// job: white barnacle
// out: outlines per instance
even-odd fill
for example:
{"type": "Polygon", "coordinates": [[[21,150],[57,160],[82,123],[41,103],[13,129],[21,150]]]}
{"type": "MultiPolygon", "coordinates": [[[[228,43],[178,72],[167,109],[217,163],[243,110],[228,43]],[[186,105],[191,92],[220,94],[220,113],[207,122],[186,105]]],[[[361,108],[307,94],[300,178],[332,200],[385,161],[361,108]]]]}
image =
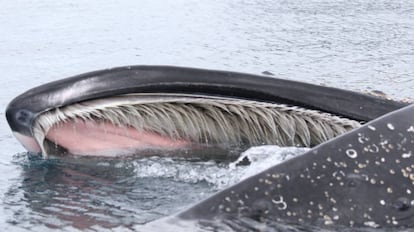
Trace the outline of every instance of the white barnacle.
{"type": "Polygon", "coordinates": [[[320,204],[318,204],[318,208],[319,210],[323,210],[323,206],[320,204]]]}
{"type": "Polygon", "coordinates": [[[395,129],[394,125],[390,123],[387,124],[388,129],[393,130],[395,129]]]}
{"type": "Polygon", "coordinates": [[[335,175],[332,176],[337,177],[335,176],[341,177],[339,176],[345,177],[346,175],[344,171],[340,170],[339,171],[334,173],[335,175]]]}
{"type": "Polygon", "coordinates": [[[277,200],[273,199],[271,200],[272,202],[273,203],[277,205],[279,210],[283,210],[287,209],[287,203],[284,201],[283,196],[279,196],[279,199],[277,200]]]}
{"type": "Polygon", "coordinates": [[[373,221],[367,221],[363,223],[365,224],[363,225],[374,228],[378,228],[380,226],[378,224],[373,221]]]}
{"type": "Polygon", "coordinates": [[[346,155],[350,158],[354,159],[357,158],[358,154],[356,150],[354,149],[347,149],[346,151],[346,155]]]}
{"type": "Polygon", "coordinates": [[[369,151],[372,153],[378,153],[379,151],[379,149],[377,145],[376,144],[372,144],[370,147],[369,151]]]}
{"type": "Polygon", "coordinates": [[[401,171],[404,177],[408,178],[409,177],[409,173],[404,169],[399,170],[401,171]]]}
{"type": "Polygon", "coordinates": [[[402,158],[410,158],[412,155],[412,151],[408,151],[410,152],[404,153],[402,154],[402,158]]]}
{"type": "Polygon", "coordinates": [[[367,165],[362,163],[358,163],[358,167],[361,169],[366,167],[367,165]]]}
{"type": "Polygon", "coordinates": [[[384,200],[380,200],[380,204],[383,205],[385,205],[386,204],[384,200]]]}
{"type": "Polygon", "coordinates": [[[369,140],[366,136],[365,138],[364,136],[359,134],[358,141],[359,143],[364,144],[366,141],[370,141],[369,140]]]}
{"type": "Polygon", "coordinates": [[[407,132],[414,132],[414,126],[410,126],[407,130],[407,132]]]}
{"type": "Polygon", "coordinates": [[[368,129],[373,130],[371,131],[376,131],[376,128],[374,126],[370,125],[368,125],[368,129]]]}
{"type": "Polygon", "coordinates": [[[386,145],[390,142],[388,140],[384,140],[380,142],[380,144],[384,150],[386,147],[386,145]]]}
{"type": "Polygon", "coordinates": [[[325,214],[323,218],[324,220],[324,224],[327,225],[332,225],[333,223],[333,222],[330,216],[326,215],[325,214]]]}
{"type": "Polygon", "coordinates": [[[265,184],[270,185],[274,184],[273,183],[273,182],[267,179],[265,179],[265,184]]]}

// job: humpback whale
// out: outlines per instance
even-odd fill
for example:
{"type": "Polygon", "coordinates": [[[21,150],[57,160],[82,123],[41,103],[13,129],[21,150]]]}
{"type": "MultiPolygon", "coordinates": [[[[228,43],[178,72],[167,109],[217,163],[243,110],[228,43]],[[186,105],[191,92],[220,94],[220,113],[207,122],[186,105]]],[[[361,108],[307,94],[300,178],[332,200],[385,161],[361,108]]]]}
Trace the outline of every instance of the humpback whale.
{"type": "Polygon", "coordinates": [[[302,156],[285,162],[224,190],[174,217],[180,220],[223,221],[235,228],[238,217],[263,223],[283,221],[291,223],[306,223],[319,226],[342,225],[352,227],[411,227],[413,223],[413,168],[414,136],[413,105],[345,90],[256,75],[233,72],[164,66],[129,66],[92,72],[49,83],[30,90],[12,100],[6,110],[6,118],[15,136],[28,151],[40,152],[45,156],[70,154],[100,156],[137,153],[141,149],[196,149],[219,146],[249,146],[265,144],[275,144],[285,146],[306,146],[314,148],[302,156]]]}

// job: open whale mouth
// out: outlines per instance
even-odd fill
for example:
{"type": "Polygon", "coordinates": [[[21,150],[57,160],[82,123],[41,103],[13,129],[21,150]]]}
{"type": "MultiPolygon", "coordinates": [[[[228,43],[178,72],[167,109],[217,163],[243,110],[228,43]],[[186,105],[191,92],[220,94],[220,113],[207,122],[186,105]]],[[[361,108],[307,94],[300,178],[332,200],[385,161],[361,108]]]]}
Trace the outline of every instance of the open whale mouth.
{"type": "Polygon", "coordinates": [[[243,228],[251,222],[279,222],[306,223],[325,226],[378,227],[413,228],[412,214],[413,204],[412,189],[414,183],[413,164],[414,138],[413,105],[349,91],[297,82],[241,73],[186,68],[151,66],[134,66],[93,72],[46,84],[30,90],[15,98],[7,107],[6,114],[9,125],[18,139],[29,151],[42,152],[45,156],[70,154],[96,156],[143,155],[142,150],[171,150],[176,151],[190,149],[204,150],[209,147],[237,147],[270,144],[285,146],[316,146],[303,155],[274,166],[218,193],[168,220],[198,220],[209,223],[219,221],[240,228],[234,219],[246,218],[248,223],[243,223],[243,228]]]}
{"type": "Polygon", "coordinates": [[[175,150],[197,149],[202,150],[209,147],[229,148],[268,144],[287,146],[312,146],[322,143],[361,125],[361,123],[402,107],[404,104],[349,91],[297,82],[241,73],[162,66],[132,66],[92,72],[46,84],[30,90],[14,99],[9,105],[6,111],[6,116],[10,126],[17,138],[29,151],[41,152],[46,156],[50,154],[67,154],[102,156],[116,156],[122,154],[133,154],[143,150],[175,150]]]}
{"type": "Polygon", "coordinates": [[[134,153],[138,150],[163,149],[172,150],[211,146],[219,146],[223,148],[251,146],[255,145],[272,144],[283,146],[313,146],[333,138],[361,125],[358,121],[352,120],[313,110],[279,104],[210,96],[169,94],[128,94],[109,98],[87,101],[51,110],[39,115],[34,124],[34,136],[44,154],[56,152],[56,148],[65,149],[71,154],[99,156],[134,153]]]}

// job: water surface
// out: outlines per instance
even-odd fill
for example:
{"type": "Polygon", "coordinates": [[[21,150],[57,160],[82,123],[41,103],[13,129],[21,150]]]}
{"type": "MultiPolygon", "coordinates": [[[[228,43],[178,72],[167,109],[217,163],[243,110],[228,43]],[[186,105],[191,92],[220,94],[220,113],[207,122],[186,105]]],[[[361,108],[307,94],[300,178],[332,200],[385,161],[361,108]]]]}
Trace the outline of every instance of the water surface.
{"type": "MultiPolygon", "coordinates": [[[[136,230],[136,225],[183,209],[242,177],[234,174],[227,165],[204,161],[199,162],[164,159],[121,161],[102,161],[80,162],[76,160],[42,160],[25,152],[11,134],[4,117],[4,111],[8,102],[23,91],[44,83],[84,72],[118,66],[140,64],[175,65],[248,72],[258,74],[268,70],[277,77],[362,91],[380,90],[397,99],[414,97],[414,2],[410,0],[387,1],[383,0],[312,0],[306,1],[248,0],[177,0],[173,1],[149,0],[134,1],[120,0],[76,2],[43,0],[37,1],[18,0],[1,3],[0,12],[0,68],[2,76],[0,84],[3,88],[0,94],[0,133],[1,156],[0,167],[0,229],[16,231],[34,230],[99,230],[112,228],[136,230]]],[[[278,154],[279,148],[268,148],[278,154]]]]}

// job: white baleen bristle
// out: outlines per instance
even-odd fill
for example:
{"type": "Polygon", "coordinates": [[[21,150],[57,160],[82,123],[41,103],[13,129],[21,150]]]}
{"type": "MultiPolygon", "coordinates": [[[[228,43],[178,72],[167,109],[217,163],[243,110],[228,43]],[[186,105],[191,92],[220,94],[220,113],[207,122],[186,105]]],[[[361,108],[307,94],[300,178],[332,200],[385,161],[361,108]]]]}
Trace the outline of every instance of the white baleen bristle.
{"type": "Polygon", "coordinates": [[[269,103],[238,99],[187,95],[170,95],[132,94],[78,103],[48,111],[40,115],[36,121],[34,129],[36,141],[42,145],[49,129],[55,125],[71,120],[90,120],[110,122],[115,125],[132,127],[140,131],[152,132],[175,139],[184,139],[197,143],[210,144],[253,145],[272,144],[282,146],[312,146],[326,141],[361,125],[359,122],[319,111],[281,104],[269,103]]]}

